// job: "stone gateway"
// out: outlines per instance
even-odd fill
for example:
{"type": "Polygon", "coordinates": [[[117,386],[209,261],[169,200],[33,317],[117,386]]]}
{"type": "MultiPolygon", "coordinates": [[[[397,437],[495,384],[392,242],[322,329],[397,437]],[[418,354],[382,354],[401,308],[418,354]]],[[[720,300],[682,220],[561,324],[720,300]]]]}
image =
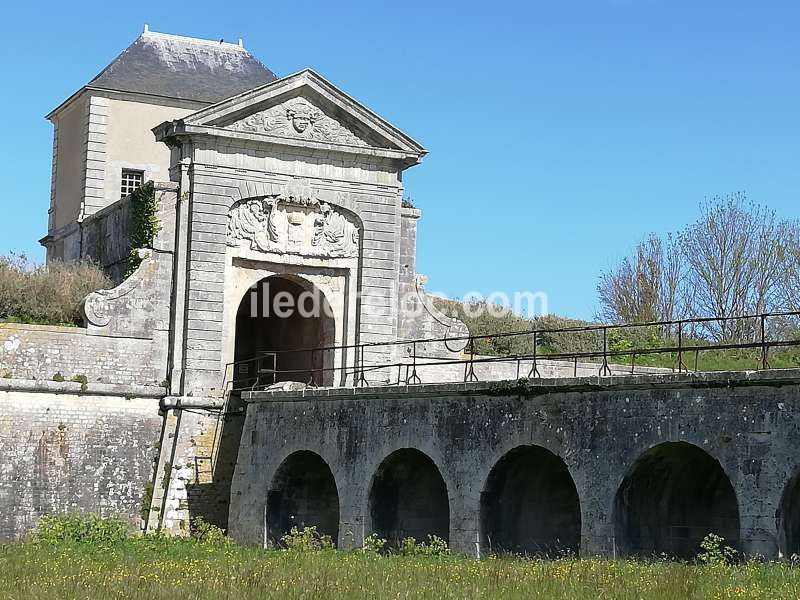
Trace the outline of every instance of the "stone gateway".
{"type": "Polygon", "coordinates": [[[463,324],[436,311],[416,270],[416,231],[421,212],[404,200],[403,174],[427,154],[420,144],[310,69],[278,78],[240,44],[227,44],[146,31],[103,71],[48,115],[54,126],[51,205],[45,245],[49,261],[97,260],[116,285],[83,299],[84,328],[0,324],[0,538],[23,536],[42,514],[77,510],[124,516],[144,528],[187,535],[196,516],[223,527],[240,543],[275,544],[292,526],[314,526],[347,549],[374,533],[397,545],[405,537],[439,536],[458,551],[537,554],[693,556],[706,533],[718,533],[744,553],[773,557],[800,553],[799,372],[676,374],[626,366],[520,360],[508,365],[476,361],[470,345],[450,343],[469,334],[463,324]],[[144,221],[152,225],[152,240],[132,248],[133,228],[144,221]]]}

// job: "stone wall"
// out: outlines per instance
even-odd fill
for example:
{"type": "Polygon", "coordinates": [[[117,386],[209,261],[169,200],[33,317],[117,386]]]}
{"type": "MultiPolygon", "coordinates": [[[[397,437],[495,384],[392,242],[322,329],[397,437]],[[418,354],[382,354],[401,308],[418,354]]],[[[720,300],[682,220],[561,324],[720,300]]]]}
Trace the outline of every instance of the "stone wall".
{"type": "Polygon", "coordinates": [[[159,386],[165,377],[153,362],[153,341],[149,339],[117,337],[93,335],[85,328],[0,323],[0,377],[33,380],[52,380],[57,373],[66,379],[82,374],[91,382],[114,384],[159,386]]]}
{"type": "Polygon", "coordinates": [[[81,229],[81,251],[82,257],[91,259],[102,266],[114,283],[118,284],[124,279],[130,252],[131,203],[130,196],[117,201],[88,217],[79,225],[81,229]]]}
{"type": "Polygon", "coordinates": [[[236,402],[229,406],[226,415],[222,414],[223,402],[213,403],[200,399],[167,397],[162,402],[164,418],[164,439],[168,441],[160,448],[148,530],[167,530],[176,535],[188,535],[191,519],[199,517],[227,530],[231,479],[237,457],[244,414],[236,410],[236,402]]]}
{"type": "Polygon", "coordinates": [[[22,536],[34,526],[40,516],[50,513],[91,512],[106,516],[122,516],[138,527],[141,523],[141,512],[146,486],[151,480],[161,436],[162,420],[158,412],[161,388],[91,384],[83,391],[78,383],[37,382],[0,379],[0,540],[10,540],[22,536]]]}
{"type": "MultiPolygon", "coordinates": [[[[398,331],[400,340],[425,339],[457,338],[470,335],[467,327],[460,321],[444,314],[436,308],[425,290],[426,277],[418,274],[416,268],[417,223],[422,214],[420,210],[408,207],[402,207],[401,212],[399,289],[398,331]]],[[[460,350],[465,342],[456,342],[449,348],[443,343],[416,344],[416,356],[437,357],[451,359],[457,358],[460,350]]],[[[412,349],[399,347],[397,355],[401,360],[409,355],[412,349]]]]}
{"type": "MultiPolygon", "coordinates": [[[[575,528],[580,554],[614,556],[620,547],[618,493],[644,454],[667,443],[679,449],[694,448],[707,462],[718,465],[729,484],[739,522],[728,538],[744,552],[772,557],[798,551],[784,546],[789,533],[783,525],[800,513],[800,506],[788,506],[782,501],[800,465],[796,450],[800,441],[800,370],[762,372],[634,376],[543,380],[529,386],[491,383],[423,385],[411,387],[257,392],[250,396],[231,498],[230,531],[239,542],[261,544],[264,540],[265,516],[276,511],[268,504],[280,464],[299,451],[313,452],[327,465],[339,492],[339,545],[355,546],[374,529],[370,482],[388,457],[410,449],[427,457],[446,483],[446,501],[442,518],[452,547],[462,552],[486,551],[492,542],[482,528],[482,510],[490,472],[519,447],[564,465],[565,478],[574,483],[578,513],[568,518],[575,528]]],[[[523,471],[538,491],[551,489],[551,485],[537,484],[537,461],[523,471]]],[[[650,487],[663,483],[658,461],[650,463],[650,487]]],[[[634,506],[630,511],[657,511],[666,498],[634,506]]],[[[691,478],[701,465],[689,461],[680,472],[691,478]]],[[[557,502],[549,507],[551,518],[566,519],[557,502]]],[[[701,480],[698,487],[712,485],[712,480],[701,480]]],[[[687,526],[676,533],[689,535],[687,526]]]]}

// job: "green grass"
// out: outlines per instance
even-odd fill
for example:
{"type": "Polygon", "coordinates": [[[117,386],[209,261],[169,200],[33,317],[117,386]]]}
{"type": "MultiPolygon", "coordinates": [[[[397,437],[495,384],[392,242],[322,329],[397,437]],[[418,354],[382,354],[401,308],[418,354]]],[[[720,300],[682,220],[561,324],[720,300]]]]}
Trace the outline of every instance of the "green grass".
{"type": "MultiPolygon", "coordinates": [[[[732,371],[755,370],[761,367],[761,352],[757,349],[745,350],[715,350],[697,351],[689,350],[683,353],[682,361],[685,367],[692,371],[732,371]]],[[[768,354],[769,367],[775,369],[792,368],[800,368],[800,348],[790,348],[788,349],[772,349],[768,354]]],[[[639,366],[647,366],[667,368],[677,368],[677,353],[672,353],[636,356],[635,364],[639,366]]],[[[624,364],[630,364],[630,357],[624,358],[614,358],[612,362],[624,364]]]]}
{"type": "Polygon", "coordinates": [[[496,600],[516,598],[593,600],[603,598],[647,600],[736,598],[751,599],[795,599],[800,597],[800,570],[784,564],[749,563],[736,566],[697,566],[677,563],[588,560],[529,561],[513,559],[487,559],[480,561],[458,556],[428,557],[409,557],[323,551],[305,553],[248,549],[231,545],[211,545],[188,541],[152,540],[138,538],[97,548],[82,544],[37,545],[31,542],[0,546],[0,597],[16,600],[80,599],[231,599],[242,600],[270,598],[291,599],[410,598],[433,599],[489,598],[496,600]]]}

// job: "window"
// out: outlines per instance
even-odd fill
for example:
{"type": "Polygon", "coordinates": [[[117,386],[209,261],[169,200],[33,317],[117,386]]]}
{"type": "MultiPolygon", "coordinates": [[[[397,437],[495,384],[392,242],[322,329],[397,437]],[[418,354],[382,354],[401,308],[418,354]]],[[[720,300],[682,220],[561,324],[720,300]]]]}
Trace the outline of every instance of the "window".
{"type": "Polygon", "coordinates": [[[144,172],[136,170],[122,169],[121,186],[121,198],[124,198],[142,185],[144,177],[144,172]]]}

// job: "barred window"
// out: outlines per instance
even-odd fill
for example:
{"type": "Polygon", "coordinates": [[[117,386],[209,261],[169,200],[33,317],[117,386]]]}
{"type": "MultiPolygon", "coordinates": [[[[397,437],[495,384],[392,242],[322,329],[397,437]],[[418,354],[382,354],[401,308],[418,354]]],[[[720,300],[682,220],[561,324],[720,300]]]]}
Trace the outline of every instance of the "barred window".
{"type": "Polygon", "coordinates": [[[124,169],[122,170],[121,185],[121,198],[124,198],[142,185],[144,176],[144,171],[124,169]]]}

